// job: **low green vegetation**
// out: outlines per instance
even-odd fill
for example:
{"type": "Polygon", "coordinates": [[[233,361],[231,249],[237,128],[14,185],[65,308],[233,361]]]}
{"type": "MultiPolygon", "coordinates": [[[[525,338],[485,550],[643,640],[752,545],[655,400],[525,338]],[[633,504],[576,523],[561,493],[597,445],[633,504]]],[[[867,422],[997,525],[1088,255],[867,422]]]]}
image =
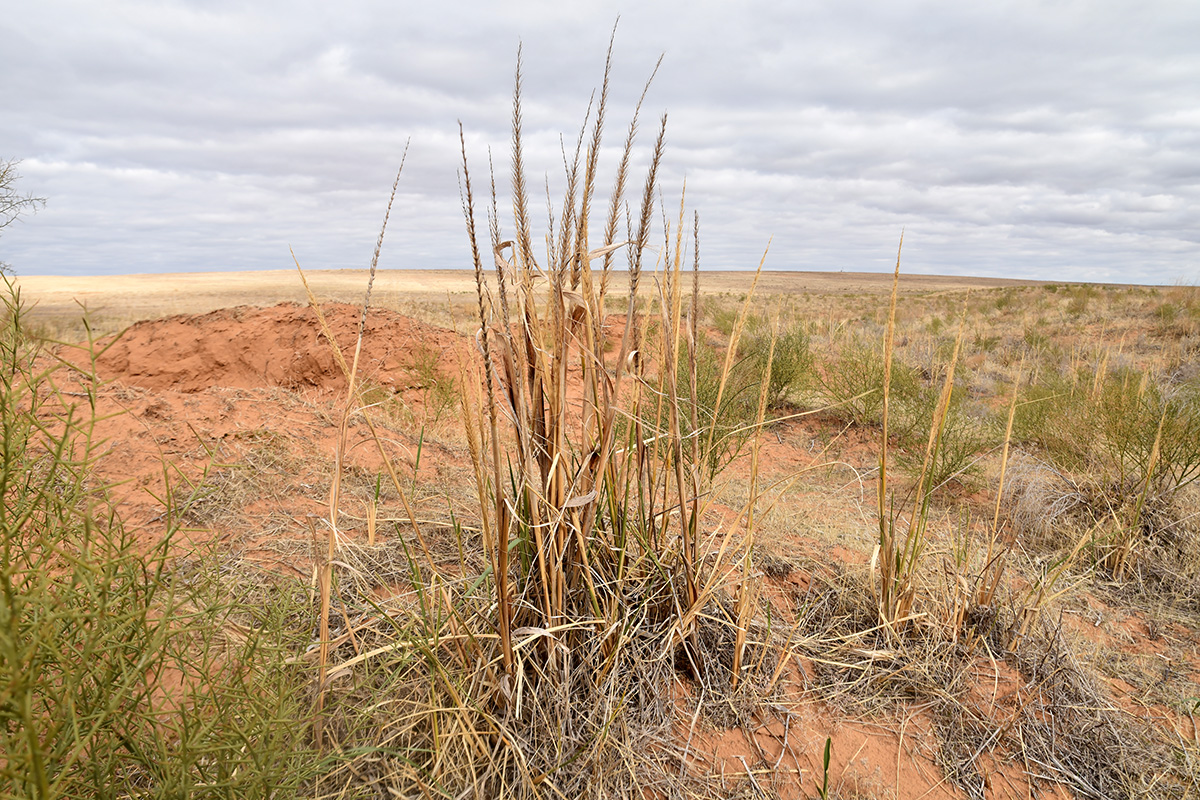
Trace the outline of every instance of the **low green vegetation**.
{"type": "MultiPolygon", "coordinates": [[[[306,672],[292,660],[305,642],[294,621],[307,599],[285,593],[252,597],[222,578],[219,553],[181,553],[172,529],[150,548],[136,541],[110,498],[110,488],[95,481],[91,465],[105,443],[95,438],[97,380],[89,374],[66,390],[61,382],[69,370],[24,333],[20,293],[6,284],[0,322],[0,671],[0,798],[275,797],[299,790],[322,764],[312,747],[306,672]]],[[[176,520],[185,517],[186,507],[167,509],[176,520]]]]}

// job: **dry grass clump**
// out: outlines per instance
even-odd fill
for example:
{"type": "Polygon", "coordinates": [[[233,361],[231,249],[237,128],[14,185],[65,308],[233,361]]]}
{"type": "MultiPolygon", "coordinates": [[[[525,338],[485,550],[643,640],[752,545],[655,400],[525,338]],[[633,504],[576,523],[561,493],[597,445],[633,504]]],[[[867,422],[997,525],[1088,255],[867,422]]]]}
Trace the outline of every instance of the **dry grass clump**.
{"type": "Polygon", "coordinates": [[[878,620],[874,599],[861,576],[843,572],[817,578],[799,605],[793,649],[810,664],[816,690],[829,701],[857,713],[903,712],[915,708],[929,713],[939,746],[938,759],[948,779],[971,798],[990,796],[995,787],[993,774],[1003,762],[1018,765],[1008,778],[1033,786],[1054,783],[1065,785],[1077,796],[1091,798],[1184,798],[1200,786],[1200,762],[1195,745],[1118,710],[1091,672],[1073,657],[1058,628],[1040,621],[1018,637],[1023,618],[1018,607],[1003,603],[965,622],[975,634],[972,645],[951,640],[933,617],[912,625],[902,637],[890,636],[878,620]]]}
{"type": "Polygon", "coordinates": [[[1194,349],[1200,341],[1200,287],[1177,286],[1164,293],[1163,300],[1153,309],[1156,331],[1162,337],[1178,340],[1189,349],[1194,349]]]}
{"type": "Polygon", "coordinates": [[[1021,459],[1005,499],[1014,532],[1032,544],[1088,551],[1091,563],[1119,582],[1136,574],[1136,581],[1179,596],[1186,604],[1194,603],[1194,567],[1197,561],[1193,519],[1199,510],[1189,489],[1200,477],[1200,390],[1191,382],[1170,382],[1150,371],[1127,366],[1109,366],[1116,356],[1105,352],[1094,367],[1078,359],[1065,371],[1046,369],[1026,389],[1013,434],[1038,454],[1036,459],[1021,459]]]}
{"type": "Polygon", "coordinates": [[[875,599],[862,576],[844,572],[818,579],[800,605],[795,638],[797,652],[810,661],[818,694],[856,714],[902,712],[914,707],[929,712],[938,743],[937,757],[948,779],[971,797],[983,797],[983,774],[988,758],[1013,755],[1012,740],[1001,741],[996,734],[1000,724],[982,715],[975,696],[985,653],[1002,654],[1017,622],[1011,612],[974,616],[964,621],[978,647],[970,647],[947,636],[945,628],[930,621],[915,622],[898,638],[879,622],[875,599]]]}
{"type": "Polygon", "coordinates": [[[1167,498],[1158,499],[1143,509],[1146,537],[1136,562],[1128,572],[1130,581],[1142,596],[1162,600],[1164,596],[1193,612],[1200,613],[1200,535],[1200,491],[1193,485],[1167,498]]]}
{"type": "Polygon", "coordinates": [[[205,448],[207,462],[200,475],[192,477],[179,470],[168,473],[168,490],[180,521],[190,525],[208,527],[227,525],[242,519],[247,506],[266,497],[279,497],[301,462],[291,454],[285,436],[268,430],[253,430],[237,434],[232,450],[205,448]]]}
{"type": "Polygon", "coordinates": [[[364,750],[333,785],[360,793],[371,786],[379,794],[425,790],[455,794],[469,788],[479,796],[523,796],[535,788],[585,796],[627,797],[648,786],[676,797],[692,779],[681,775],[673,741],[673,714],[668,690],[677,669],[672,655],[660,646],[670,624],[635,617],[640,636],[582,640],[552,668],[536,650],[543,641],[559,647],[562,633],[519,628],[513,659],[520,671],[513,685],[512,708],[497,711],[489,700],[486,672],[463,660],[464,652],[488,641],[487,620],[467,614],[480,611],[481,598],[462,594],[464,586],[434,579],[400,600],[380,606],[372,621],[354,631],[336,626],[330,632],[341,645],[332,651],[326,734],[342,748],[364,750]]]}
{"type": "Polygon", "coordinates": [[[1019,453],[1012,458],[1009,477],[1003,496],[1004,510],[1012,531],[1028,546],[1041,549],[1059,547],[1078,538],[1080,533],[1081,515],[1087,504],[1084,492],[1068,475],[1050,465],[1027,454],[1019,453]]]}
{"type": "Polygon", "coordinates": [[[1061,629],[1046,623],[1025,639],[1010,659],[1030,689],[1013,728],[1023,744],[1033,777],[1058,780],[1066,784],[1076,796],[1090,798],[1185,798],[1193,795],[1200,786],[1200,764],[1195,747],[1170,731],[1117,710],[1109,696],[1073,656],[1062,637],[1061,629]]]}
{"type": "Polygon", "coordinates": [[[1171,489],[1149,482],[1119,490],[1110,482],[1090,474],[1068,471],[1024,454],[1016,460],[1002,499],[1013,536],[1035,552],[1059,552],[1059,559],[1073,560],[1083,553],[1083,566],[1095,565],[1144,602],[1137,604],[1156,606],[1166,601],[1193,612],[1200,610],[1196,577],[1200,568],[1200,509],[1194,485],[1171,489]]]}
{"type": "MultiPolygon", "coordinates": [[[[878,505],[879,537],[868,580],[834,578],[798,609],[797,650],[809,659],[825,694],[867,708],[915,704],[930,710],[946,775],[972,797],[984,797],[995,760],[1015,759],[1026,766],[1019,779],[1034,787],[1043,780],[1063,783],[1082,796],[1098,797],[1182,797],[1195,788],[1195,767],[1178,765],[1190,752],[1184,741],[1170,742],[1148,727],[1135,725],[1118,713],[1072,660],[1057,634],[1047,630],[1043,612],[1062,589],[1055,584],[1086,543],[1101,563],[1110,564],[1121,541],[1100,540],[1096,520],[1026,591],[1011,591],[1006,574],[1016,540],[1004,532],[1004,523],[1023,522],[1045,537],[1062,535],[1059,524],[1095,507],[1095,497],[1059,470],[1037,466],[1020,457],[1009,467],[1009,452],[1021,399],[1019,374],[1011,397],[995,506],[984,552],[966,526],[952,546],[943,587],[932,586],[927,569],[931,484],[950,415],[963,326],[949,358],[940,394],[927,419],[928,436],[920,469],[907,498],[898,502],[888,486],[897,297],[895,288],[882,347],[878,505]],[[1016,702],[1004,710],[977,697],[981,666],[990,662],[1000,685],[1000,659],[1014,675],[1016,702]]],[[[1191,480],[1187,449],[1163,442],[1162,430],[1182,423],[1159,416],[1155,441],[1140,461],[1135,447],[1114,450],[1127,460],[1118,467],[1141,478],[1142,494],[1132,496],[1132,522],[1149,523],[1160,511],[1157,500],[1146,502],[1154,471],[1161,463],[1172,487],[1186,486],[1191,480]]],[[[1119,415],[1104,407],[1096,413],[1113,429],[1119,415]]],[[[1143,383],[1137,401],[1153,396],[1143,383]]],[[[1119,448],[1110,438],[1103,446],[1119,448]]]]}
{"type": "MultiPolygon", "coordinates": [[[[380,443],[385,469],[407,512],[412,544],[397,538],[407,570],[400,581],[395,548],[350,546],[341,529],[342,440],[334,473],[327,551],[318,570],[321,601],[317,745],[365,751],[332,780],[345,791],[520,797],[561,796],[623,797],[646,790],[681,797],[696,780],[673,745],[672,685],[695,681],[711,702],[745,710],[779,678],[751,578],[754,504],[713,543],[703,527],[710,470],[727,447],[726,408],[735,406],[737,347],[749,311],[744,306],[714,373],[702,374],[696,262],[687,303],[683,263],[689,241],[682,206],[654,273],[643,263],[659,196],[656,177],[663,151],[665,117],[649,165],[637,216],[624,239],[617,239],[638,118],[629,126],[599,243],[591,242],[590,224],[608,96],[608,65],[589,133],[581,133],[558,218],[552,221],[544,257],[535,252],[523,160],[520,69],[514,101],[512,149],[513,239],[503,237],[494,189],[488,217],[495,286],[489,286],[475,224],[475,200],[464,144],[463,203],[477,279],[479,363],[465,374],[462,406],[480,513],[478,535],[455,534],[462,555],[453,565],[438,561],[429,526],[412,516],[407,484],[380,443]],[[622,330],[613,341],[604,312],[611,305],[615,257],[624,250],[628,261],[622,330]],[[370,571],[386,571],[394,591],[387,601],[373,600],[370,571]],[[654,280],[657,297],[647,305],[639,295],[639,284],[654,280]],[[350,600],[376,608],[374,616],[361,616],[350,600]],[[712,381],[712,397],[702,397],[701,380],[712,381]],[[482,554],[482,565],[464,555],[468,548],[482,554]]],[[[350,384],[342,420],[360,413],[374,426],[355,378],[358,358],[338,353],[350,384]]],[[[760,428],[767,400],[765,384],[752,395],[755,414],[740,427],[760,428]]],[[[693,259],[698,226],[690,226],[693,259]]],[[[773,349],[761,369],[770,374],[773,349]]]]}

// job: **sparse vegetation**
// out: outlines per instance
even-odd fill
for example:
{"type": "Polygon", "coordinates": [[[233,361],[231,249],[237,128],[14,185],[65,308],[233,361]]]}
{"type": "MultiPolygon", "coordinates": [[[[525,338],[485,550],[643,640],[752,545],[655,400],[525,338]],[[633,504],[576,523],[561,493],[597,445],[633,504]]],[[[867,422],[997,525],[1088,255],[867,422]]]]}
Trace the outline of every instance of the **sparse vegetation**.
{"type": "Polygon", "coordinates": [[[767,374],[767,400],[769,408],[778,409],[790,402],[802,400],[812,387],[814,361],[810,347],[810,339],[803,320],[794,317],[782,321],[778,329],[759,317],[753,320],[743,348],[754,369],[756,385],[767,374]]]}

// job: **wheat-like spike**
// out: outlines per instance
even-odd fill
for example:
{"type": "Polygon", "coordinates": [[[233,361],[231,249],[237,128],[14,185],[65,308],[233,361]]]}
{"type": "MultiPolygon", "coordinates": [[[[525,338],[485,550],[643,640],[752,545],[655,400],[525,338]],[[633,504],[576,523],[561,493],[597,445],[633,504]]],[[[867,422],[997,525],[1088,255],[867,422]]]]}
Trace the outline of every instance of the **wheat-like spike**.
{"type": "Polygon", "coordinates": [[[385,233],[403,169],[405,164],[411,140],[410,138],[405,144],[402,154],[401,162],[396,174],[389,198],[380,232],[374,249],[370,267],[368,283],[359,324],[359,337],[361,341],[365,324],[366,316],[370,301],[373,284],[375,279],[385,233]]]}
{"type": "Polygon", "coordinates": [[[643,254],[649,240],[652,213],[654,205],[655,187],[657,183],[657,172],[661,162],[665,146],[665,137],[667,121],[667,115],[663,114],[658,135],[649,167],[643,191],[642,208],[637,232],[633,245],[633,264],[630,274],[630,291],[631,305],[637,294],[638,283],[641,275],[643,254]]]}
{"type": "Polygon", "coordinates": [[[573,158],[568,161],[564,145],[563,150],[563,163],[566,182],[560,230],[560,238],[555,268],[569,273],[569,289],[573,291],[579,287],[581,259],[576,249],[580,231],[584,231],[586,240],[586,219],[580,218],[576,205],[578,193],[581,158],[588,122],[591,118],[593,104],[595,100],[594,93],[589,102],[584,121],[580,128],[577,138],[573,158]]]}
{"type": "MultiPolygon", "coordinates": [[[[662,320],[663,366],[669,430],[669,441],[672,448],[671,459],[674,463],[674,475],[680,512],[679,519],[685,576],[686,595],[689,609],[694,606],[698,598],[696,574],[698,552],[691,525],[683,508],[688,493],[684,473],[683,442],[680,423],[677,361],[679,340],[681,333],[681,295],[682,243],[686,190],[686,184],[680,196],[679,217],[675,232],[675,244],[673,256],[664,266],[664,281],[660,296],[662,320]]],[[[667,475],[663,475],[664,507],[671,507],[666,494],[667,475]]],[[[664,220],[664,228],[669,232],[670,227],[664,220]]],[[[670,248],[669,233],[666,246],[670,248]]]]}
{"type": "MultiPolygon", "coordinates": [[[[566,180],[560,229],[558,249],[551,259],[551,270],[570,273],[570,290],[576,289],[579,281],[578,268],[579,261],[576,253],[572,251],[573,242],[578,236],[578,229],[587,223],[578,218],[576,210],[576,201],[578,189],[580,159],[586,127],[586,120],[577,137],[573,160],[568,161],[564,145],[563,150],[563,163],[566,180]]],[[[591,102],[586,113],[589,118],[591,113],[591,102]]]]}
{"type": "MultiPolygon", "coordinates": [[[[624,196],[629,164],[638,129],[638,122],[641,109],[652,82],[662,62],[661,55],[650,76],[646,82],[635,108],[627,133],[615,179],[603,241],[606,248],[615,242],[617,229],[621,218],[621,211],[624,205],[624,196]]],[[[608,282],[612,266],[613,253],[611,251],[605,254],[602,270],[598,303],[602,309],[607,290],[608,282]]]]}
{"type": "Polygon", "coordinates": [[[663,114],[660,130],[649,167],[643,193],[641,214],[638,232],[631,242],[632,252],[629,279],[629,290],[626,323],[620,353],[616,367],[613,393],[615,394],[627,369],[626,361],[632,356],[638,358],[634,345],[638,337],[636,318],[637,312],[636,302],[642,265],[642,255],[648,241],[657,177],[657,171],[661,161],[664,148],[667,116],[663,114]]]}
{"type": "MultiPolygon", "coordinates": [[[[499,218],[497,192],[495,176],[495,170],[492,151],[489,145],[488,152],[488,159],[490,183],[490,202],[488,208],[489,234],[494,253],[502,242],[502,231],[499,218]]],[[[501,267],[497,262],[496,267],[501,267]]],[[[507,316],[505,321],[507,325],[507,316]]]]}
{"type": "Polygon", "coordinates": [[[513,99],[512,126],[512,161],[511,170],[514,222],[516,227],[517,263],[528,269],[534,269],[535,262],[532,245],[531,223],[528,212],[528,199],[523,155],[522,136],[522,117],[521,94],[522,83],[521,46],[518,50],[513,99]]]}
{"type": "Polygon", "coordinates": [[[571,270],[571,290],[578,288],[589,250],[588,235],[591,202],[594,192],[597,164],[601,145],[609,87],[617,23],[614,23],[606,56],[604,73],[593,131],[592,138],[588,148],[576,235],[575,251],[573,255],[571,270]]]}
{"type": "MultiPolygon", "coordinates": [[[[493,539],[495,549],[492,555],[494,575],[496,581],[499,622],[505,673],[511,674],[513,664],[511,606],[509,605],[507,544],[508,534],[508,511],[502,495],[502,478],[500,460],[497,412],[494,393],[492,356],[486,314],[486,286],[476,233],[473,201],[465,145],[465,138],[460,122],[460,143],[462,151],[465,194],[463,207],[475,273],[480,325],[480,336],[483,353],[487,392],[486,398],[491,437],[494,490],[496,494],[496,530],[493,539]]],[[[468,420],[468,426],[474,423],[468,420]]]]}
{"type": "MultiPolygon", "coordinates": [[[[699,337],[700,313],[699,272],[700,266],[699,211],[694,212],[693,245],[692,293],[690,311],[691,315],[688,344],[690,382],[692,441],[692,465],[699,464],[699,452],[698,387],[698,367],[697,356],[699,337]]],[[[693,493],[698,495],[698,490],[693,493]]]]}
{"type": "MultiPolygon", "coordinates": [[[[635,320],[638,278],[640,271],[640,241],[643,247],[649,231],[644,229],[636,240],[631,236],[630,248],[638,253],[636,269],[634,257],[631,253],[630,290],[626,322],[614,375],[611,384],[607,379],[600,381],[603,393],[599,402],[603,417],[600,427],[601,439],[594,460],[594,475],[609,475],[615,444],[617,410],[615,400],[620,395],[620,386],[632,356],[636,357],[636,333],[635,320]]],[[[661,160],[664,143],[666,119],[665,115],[648,173],[646,187],[643,193],[643,217],[647,225],[651,213],[658,166],[661,160]]],[[[614,486],[629,486],[624,477],[617,476],[614,486]]],[[[640,418],[635,414],[633,429],[640,431],[640,418]]],[[[584,527],[590,527],[590,516],[585,516],[584,527]]],[[[630,466],[631,459],[626,458],[622,471],[630,466]]],[[[639,447],[643,437],[639,433],[636,437],[639,447]]],[[[631,407],[635,407],[638,401],[635,397],[631,402],[631,407]]],[[[641,384],[635,382],[635,392],[641,384]]],[[[593,513],[590,507],[587,515],[593,513]]]]}

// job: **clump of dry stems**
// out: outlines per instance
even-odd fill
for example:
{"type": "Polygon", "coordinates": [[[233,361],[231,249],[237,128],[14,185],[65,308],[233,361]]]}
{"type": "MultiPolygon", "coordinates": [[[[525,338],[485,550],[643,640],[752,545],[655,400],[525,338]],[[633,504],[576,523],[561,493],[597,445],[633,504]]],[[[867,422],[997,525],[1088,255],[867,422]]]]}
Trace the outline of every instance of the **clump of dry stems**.
{"type": "MultiPolygon", "coordinates": [[[[437,563],[414,521],[407,591],[389,603],[375,622],[337,625],[331,565],[340,561],[337,472],[327,522],[328,551],[320,575],[321,605],[319,731],[334,736],[342,748],[373,741],[368,729],[384,723],[388,753],[373,762],[371,782],[405,791],[475,791],[479,796],[620,795],[651,786],[669,795],[693,779],[671,744],[670,684],[685,677],[710,688],[713,698],[737,690],[743,698],[765,691],[780,677],[749,576],[753,504],[712,543],[700,525],[705,510],[707,453],[725,443],[697,414],[698,257],[693,259],[690,304],[684,291],[688,228],[683,203],[654,264],[647,257],[659,199],[658,174],[664,153],[666,117],[661,119],[635,215],[629,218],[626,197],[643,94],[625,137],[598,241],[593,239],[599,160],[609,98],[611,48],[601,91],[566,168],[566,193],[545,237],[544,256],[535,245],[525,164],[519,62],[512,120],[512,238],[503,235],[493,176],[486,242],[477,233],[474,189],[463,145],[462,200],[478,290],[477,373],[463,382],[463,412],[479,507],[479,535],[458,535],[487,554],[485,574],[473,576],[437,563]],[[354,685],[390,686],[389,723],[361,707],[362,689],[340,685],[351,675],[354,685]],[[625,252],[629,287],[621,316],[607,316],[617,258],[625,252]]],[[[749,304],[743,310],[720,375],[715,412],[719,410],[749,304]]],[[[339,356],[351,380],[342,424],[364,409],[355,395],[354,361],[339,356]]],[[[403,501],[399,469],[380,445],[387,469],[403,501]]],[[[766,410],[764,385],[757,422],[766,410]]]]}

